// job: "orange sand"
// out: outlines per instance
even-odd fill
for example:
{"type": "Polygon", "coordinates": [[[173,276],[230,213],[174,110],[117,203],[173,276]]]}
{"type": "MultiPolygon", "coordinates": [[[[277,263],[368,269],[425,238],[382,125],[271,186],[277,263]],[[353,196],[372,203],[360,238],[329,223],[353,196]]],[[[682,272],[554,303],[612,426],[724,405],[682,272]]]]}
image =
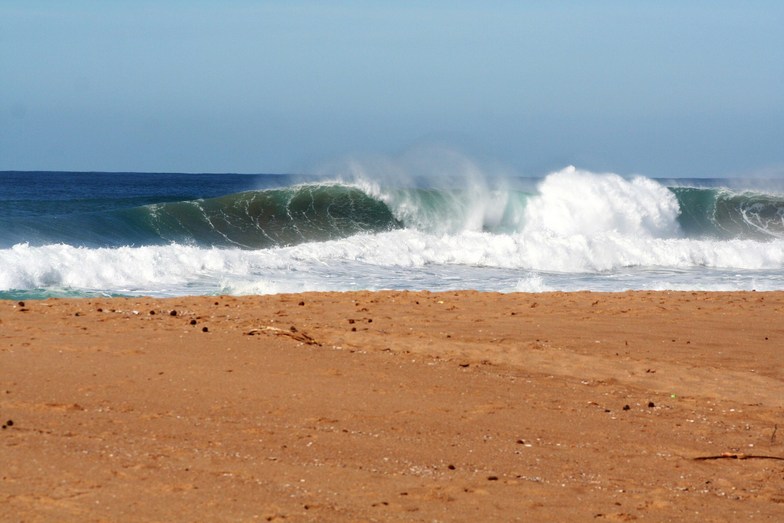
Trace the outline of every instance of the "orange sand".
{"type": "Polygon", "coordinates": [[[618,521],[784,521],[784,293],[566,293],[536,294],[360,292],[276,296],[57,300],[0,303],[0,473],[0,521],[618,521]]]}

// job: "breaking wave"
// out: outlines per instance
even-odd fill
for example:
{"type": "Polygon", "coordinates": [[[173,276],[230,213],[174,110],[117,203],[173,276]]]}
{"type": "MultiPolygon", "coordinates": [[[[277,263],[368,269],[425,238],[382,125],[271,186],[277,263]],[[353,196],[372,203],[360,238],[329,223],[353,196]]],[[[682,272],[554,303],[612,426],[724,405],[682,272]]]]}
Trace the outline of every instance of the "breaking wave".
{"type": "MultiPolygon", "coordinates": [[[[515,279],[506,290],[553,288],[541,274],[598,274],[630,268],[669,271],[669,275],[701,268],[731,271],[770,271],[777,274],[784,266],[784,195],[759,191],[737,191],[718,187],[665,186],[649,178],[592,173],[569,167],[526,187],[509,183],[443,186],[394,187],[359,179],[313,183],[237,193],[214,198],[174,201],[85,212],[84,208],[56,215],[41,214],[5,225],[0,231],[0,292],[23,289],[85,289],[103,292],[164,294],[270,292],[362,288],[437,288],[452,277],[470,280],[473,269],[489,270],[481,278],[515,279]]],[[[471,288],[496,288],[488,281],[453,285],[471,288]]]]}

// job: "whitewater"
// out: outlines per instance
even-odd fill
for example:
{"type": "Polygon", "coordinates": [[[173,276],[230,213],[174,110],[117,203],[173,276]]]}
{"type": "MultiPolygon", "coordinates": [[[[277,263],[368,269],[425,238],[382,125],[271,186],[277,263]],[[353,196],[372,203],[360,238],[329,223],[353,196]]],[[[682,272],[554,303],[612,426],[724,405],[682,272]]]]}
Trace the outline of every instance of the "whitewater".
{"type": "Polygon", "coordinates": [[[503,292],[665,290],[784,290],[784,194],[763,183],[740,180],[655,180],[645,177],[591,172],[568,166],[541,179],[487,176],[477,169],[454,177],[380,177],[362,168],[336,175],[293,178],[282,176],[127,174],[85,173],[0,173],[0,297],[17,299],[55,296],[138,295],[161,296],[395,289],[436,291],[466,289],[503,292]]]}

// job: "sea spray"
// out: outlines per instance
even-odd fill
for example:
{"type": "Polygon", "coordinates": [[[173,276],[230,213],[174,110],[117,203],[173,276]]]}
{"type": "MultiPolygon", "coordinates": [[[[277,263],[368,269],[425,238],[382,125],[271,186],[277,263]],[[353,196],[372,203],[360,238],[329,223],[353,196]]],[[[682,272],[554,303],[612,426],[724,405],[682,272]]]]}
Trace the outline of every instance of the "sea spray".
{"type": "Polygon", "coordinates": [[[637,238],[665,238],[678,237],[682,234],[677,220],[680,210],[677,199],[673,193],[653,180],[642,177],[637,177],[627,180],[615,174],[597,174],[570,167],[545,177],[538,187],[538,194],[529,200],[525,213],[525,232],[545,231],[557,236],[565,237],[578,235],[587,238],[592,238],[609,233],[637,238]]]}
{"type": "MultiPolygon", "coordinates": [[[[498,165],[484,166],[453,149],[445,147],[419,147],[407,151],[398,157],[374,156],[347,157],[319,169],[321,174],[352,187],[356,187],[386,204],[395,217],[407,227],[436,234],[450,234],[467,231],[510,232],[518,230],[523,226],[523,213],[529,192],[524,189],[510,187],[511,175],[509,169],[498,165]]],[[[530,187],[531,183],[521,183],[524,179],[516,178],[516,186],[530,187]]]]}

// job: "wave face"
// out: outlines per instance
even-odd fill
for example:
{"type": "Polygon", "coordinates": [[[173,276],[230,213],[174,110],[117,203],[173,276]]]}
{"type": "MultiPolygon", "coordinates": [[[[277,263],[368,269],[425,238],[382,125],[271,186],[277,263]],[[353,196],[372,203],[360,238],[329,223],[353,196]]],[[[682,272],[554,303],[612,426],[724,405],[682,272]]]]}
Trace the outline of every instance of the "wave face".
{"type": "Polygon", "coordinates": [[[716,189],[675,187],[671,189],[677,197],[681,213],[679,221],[684,231],[691,236],[728,239],[733,238],[746,238],[764,240],[775,238],[784,238],[784,195],[773,194],[754,191],[746,191],[734,192],[727,189],[716,189]]]}
{"type": "Polygon", "coordinates": [[[291,245],[308,242],[318,242],[347,237],[362,233],[374,233],[390,230],[401,226],[384,203],[351,186],[329,185],[304,185],[291,188],[247,192],[206,200],[168,203],[144,207],[142,220],[162,241],[217,246],[235,246],[245,248],[262,248],[291,245]]]}
{"type": "Polygon", "coordinates": [[[647,178],[592,173],[570,167],[538,180],[512,179],[432,180],[409,186],[378,182],[362,177],[239,191],[217,196],[187,197],[123,194],[98,198],[0,198],[0,296],[39,296],[102,293],[167,295],[227,293],[256,293],[389,288],[442,290],[456,288],[506,291],[521,290],[614,290],[657,288],[698,289],[784,289],[784,195],[773,191],[736,189],[681,180],[668,186],[647,178]]]}

